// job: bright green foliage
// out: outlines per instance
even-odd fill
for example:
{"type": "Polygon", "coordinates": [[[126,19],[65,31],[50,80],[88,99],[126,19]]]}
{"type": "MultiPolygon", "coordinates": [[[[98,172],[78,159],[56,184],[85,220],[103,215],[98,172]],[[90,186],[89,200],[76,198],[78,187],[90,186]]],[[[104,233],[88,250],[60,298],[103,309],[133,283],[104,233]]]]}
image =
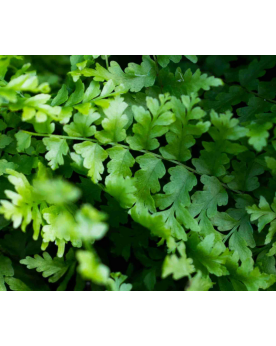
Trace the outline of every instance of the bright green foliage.
{"type": "Polygon", "coordinates": [[[95,137],[103,144],[112,142],[115,143],[123,141],[126,137],[126,131],[124,128],[128,122],[128,118],[124,113],[125,109],[129,106],[120,97],[116,97],[110,104],[108,108],[104,110],[106,117],[102,122],[102,127],[105,129],[97,133],[95,137]]]}
{"type": "Polygon", "coordinates": [[[188,285],[187,291],[207,291],[212,288],[213,284],[209,276],[204,277],[200,271],[198,271],[195,276],[194,276],[190,282],[189,287],[188,285]]]}
{"type": "Polygon", "coordinates": [[[76,239],[80,239],[84,241],[92,241],[101,239],[105,234],[107,232],[108,228],[107,224],[105,223],[106,219],[106,215],[100,212],[88,204],[85,204],[77,211],[75,217],[76,223],[75,228],[72,232],[72,234],[76,239]]]}
{"type": "Polygon", "coordinates": [[[13,170],[17,168],[18,166],[12,162],[8,162],[7,160],[3,159],[1,160],[0,161],[0,176],[2,176],[5,172],[6,174],[6,169],[11,169],[13,170]]]}
{"type": "Polygon", "coordinates": [[[197,234],[193,234],[188,241],[187,248],[188,246],[188,255],[190,254],[194,261],[194,265],[200,269],[204,274],[206,271],[219,277],[228,274],[228,271],[225,265],[229,252],[229,251],[222,242],[217,240],[214,234],[207,235],[201,242],[197,234]]]}
{"type": "Polygon", "coordinates": [[[138,150],[144,149],[149,150],[153,150],[159,147],[160,144],[156,138],[161,136],[167,132],[170,124],[172,124],[175,120],[174,114],[170,111],[171,107],[170,98],[166,95],[160,95],[160,105],[158,100],[151,98],[147,98],[147,106],[150,111],[146,111],[143,107],[132,106],[134,117],[137,122],[133,127],[134,136],[126,138],[129,144],[131,149],[138,150]]]}
{"type": "Polygon", "coordinates": [[[87,115],[79,113],[74,114],[74,121],[69,124],[64,126],[64,130],[69,136],[74,137],[89,137],[93,136],[96,132],[96,127],[92,125],[94,122],[100,118],[100,114],[91,110],[87,115]]]}
{"type": "Polygon", "coordinates": [[[269,79],[269,73],[275,74],[276,56],[211,56],[173,55],[139,56],[75,55],[73,56],[51,56],[45,64],[45,57],[0,56],[0,290],[24,291],[37,290],[92,290],[125,291],[135,290],[240,291],[275,290],[276,284],[276,140],[276,91],[276,78],[269,79]]]}
{"type": "Polygon", "coordinates": [[[90,70],[88,73],[95,78],[93,79],[97,81],[111,80],[117,85],[123,84],[124,86],[132,92],[138,92],[144,87],[149,87],[153,85],[155,81],[156,75],[156,67],[154,61],[148,56],[143,56],[143,61],[140,66],[134,63],[130,63],[124,73],[117,62],[111,61],[109,69],[107,70],[97,63],[95,70],[90,70]]]}
{"type": "Polygon", "coordinates": [[[219,177],[226,174],[225,165],[229,163],[229,158],[227,154],[238,154],[246,150],[244,146],[233,142],[246,135],[248,130],[238,125],[239,121],[232,118],[233,115],[230,111],[220,115],[213,111],[211,111],[210,115],[213,126],[210,128],[209,133],[214,142],[202,142],[205,150],[201,151],[201,155],[199,159],[193,159],[192,161],[199,173],[211,175],[219,177]]]}
{"type": "Polygon", "coordinates": [[[204,90],[208,90],[212,87],[216,87],[222,85],[221,79],[216,78],[212,77],[208,77],[207,74],[201,74],[201,71],[199,69],[194,73],[192,73],[191,69],[186,70],[184,74],[181,70],[179,66],[174,74],[170,72],[166,69],[161,70],[158,77],[158,83],[160,90],[162,87],[162,92],[167,92],[171,95],[179,98],[183,95],[190,95],[198,92],[202,89],[204,90]]]}
{"type": "Polygon", "coordinates": [[[228,197],[227,193],[217,178],[208,176],[204,174],[201,178],[201,181],[204,186],[203,191],[198,191],[193,194],[192,199],[192,203],[189,210],[192,216],[197,216],[197,215],[206,211],[209,218],[216,216],[218,206],[226,205],[228,201],[228,197]]]}
{"type": "Polygon", "coordinates": [[[177,72],[183,81],[185,86],[183,87],[187,90],[185,94],[190,94],[194,92],[198,92],[201,89],[205,90],[209,90],[211,86],[214,87],[221,85],[222,85],[222,81],[213,77],[209,77],[208,78],[206,74],[201,74],[200,70],[197,70],[193,75],[190,69],[188,69],[182,76],[181,70],[177,71],[177,72]]]}
{"type": "Polygon", "coordinates": [[[162,161],[151,154],[146,154],[135,159],[140,166],[142,168],[135,173],[135,183],[136,191],[135,195],[137,200],[136,205],[139,210],[148,210],[152,212],[156,211],[154,199],[151,194],[159,192],[161,187],[160,188],[159,180],[164,176],[166,172],[165,167],[162,161]]]}
{"type": "Polygon", "coordinates": [[[255,151],[261,151],[267,144],[267,138],[269,137],[269,133],[268,130],[272,129],[273,124],[269,122],[262,124],[261,124],[253,122],[248,126],[249,130],[247,136],[250,138],[248,142],[250,144],[257,150],[255,151]]]}
{"type": "Polygon", "coordinates": [[[110,276],[112,278],[108,279],[108,285],[111,291],[129,291],[132,289],[132,285],[128,283],[123,283],[126,281],[127,277],[128,276],[123,275],[119,272],[115,273],[111,273],[110,276]]]}
{"type": "Polygon", "coordinates": [[[115,176],[110,176],[106,179],[105,183],[106,185],[106,189],[105,191],[112,196],[119,202],[121,207],[124,208],[130,208],[136,201],[136,197],[135,195],[136,189],[134,180],[129,177],[124,178],[120,175],[119,177],[114,175],[115,176]]]}
{"type": "Polygon", "coordinates": [[[73,106],[81,102],[84,96],[84,85],[80,79],[79,79],[76,84],[76,88],[74,92],[71,94],[68,100],[65,105],[66,106],[73,106]]]}
{"type": "Polygon", "coordinates": [[[35,194],[45,201],[49,204],[56,204],[71,203],[76,201],[80,196],[80,190],[73,185],[63,180],[59,179],[44,180],[40,181],[41,177],[39,176],[40,180],[33,180],[33,184],[35,188],[35,194]]]}
{"type": "Polygon", "coordinates": [[[180,243],[179,248],[178,246],[178,251],[181,257],[178,257],[174,254],[170,256],[167,256],[164,262],[163,266],[162,277],[167,277],[167,276],[172,274],[174,280],[177,280],[181,278],[189,275],[195,271],[195,269],[192,263],[193,261],[189,258],[186,257],[185,247],[183,243],[180,243]]]}
{"type": "Polygon", "coordinates": [[[5,195],[12,201],[1,200],[1,204],[0,211],[4,215],[6,219],[13,221],[13,227],[16,228],[21,225],[23,231],[25,231],[27,226],[32,220],[32,215],[34,212],[34,220],[36,220],[35,233],[37,228],[40,224],[39,219],[38,207],[34,200],[34,195],[32,187],[29,183],[26,177],[22,174],[12,170],[8,169],[5,171],[10,174],[8,178],[11,184],[13,184],[16,192],[9,190],[5,190],[5,195]]]}
{"type": "Polygon", "coordinates": [[[242,264],[239,268],[238,263],[238,254],[234,253],[231,257],[228,257],[227,262],[227,268],[230,274],[230,283],[228,282],[226,283],[226,287],[223,287],[223,290],[233,290],[242,291],[246,290],[251,291],[256,291],[260,289],[265,289],[272,285],[275,281],[275,275],[269,275],[265,273],[260,272],[259,268],[254,268],[251,260],[249,259],[242,263],[242,264]]]}
{"type": "Polygon", "coordinates": [[[20,131],[15,135],[17,142],[17,148],[18,152],[24,152],[25,149],[28,149],[31,144],[31,135],[28,134],[21,131],[20,131]]]}
{"type": "Polygon", "coordinates": [[[80,191],[73,185],[62,180],[49,180],[44,166],[40,166],[37,177],[31,186],[26,177],[22,174],[12,170],[7,170],[9,180],[14,186],[17,193],[10,190],[5,190],[5,194],[11,201],[5,200],[1,200],[0,212],[4,215],[6,219],[13,221],[13,228],[21,227],[24,232],[28,224],[33,220],[34,239],[38,239],[39,234],[42,226],[42,236],[43,240],[42,247],[45,250],[49,242],[55,242],[58,247],[58,257],[63,255],[66,242],[70,241],[79,246],[82,240],[90,239],[98,239],[102,237],[107,230],[106,225],[101,222],[105,219],[92,207],[84,205],[80,210],[75,213],[75,208],[71,203],[75,202],[80,196],[80,191]]]}
{"type": "Polygon", "coordinates": [[[79,262],[79,265],[78,270],[84,278],[88,279],[100,285],[103,285],[108,283],[109,274],[109,270],[108,267],[101,263],[99,261],[96,255],[92,252],[85,251],[83,250],[79,250],[76,255],[77,258],[79,262]]]}
{"type": "Polygon", "coordinates": [[[185,55],[185,57],[189,60],[194,63],[197,63],[198,59],[196,55],[185,55]]]}
{"type": "Polygon", "coordinates": [[[28,269],[35,269],[39,272],[42,272],[42,276],[46,278],[50,277],[48,281],[53,283],[58,281],[62,276],[64,276],[67,271],[72,264],[74,264],[74,255],[72,251],[66,255],[66,260],[55,257],[53,260],[50,255],[46,252],[43,253],[42,257],[38,255],[35,255],[34,258],[27,256],[26,259],[21,260],[20,263],[26,265],[28,269]]]}
{"type": "Polygon", "coordinates": [[[6,284],[9,286],[10,290],[15,291],[31,291],[30,287],[29,287],[23,282],[19,279],[12,277],[6,277],[5,280],[6,284]]]}
{"type": "Polygon", "coordinates": [[[74,147],[76,153],[81,155],[84,159],[83,163],[84,167],[88,169],[88,176],[91,177],[92,181],[96,184],[100,179],[101,181],[101,175],[104,171],[103,161],[108,157],[108,155],[106,151],[99,145],[95,143],[85,141],[79,144],[75,144],[74,147]]]}
{"type": "Polygon", "coordinates": [[[232,208],[228,209],[226,213],[224,212],[218,213],[212,220],[213,224],[217,226],[219,231],[225,232],[226,231],[230,231],[225,237],[225,239],[229,239],[229,248],[232,250],[237,252],[242,262],[252,257],[252,253],[249,247],[253,248],[256,246],[255,241],[253,235],[253,230],[252,226],[249,221],[249,216],[246,211],[246,207],[252,203],[253,199],[248,195],[239,195],[235,198],[236,202],[236,209],[232,208]]]}
{"type": "Polygon", "coordinates": [[[202,119],[206,114],[200,107],[193,107],[201,100],[194,94],[190,96],[182,96],[181,101],[174,97],[171,100],[172,109],[176,118],[175,122],[170,126],[169,131],[166,135],[166,138],[168,145],[159,149],[163,157],[167,159],[173,159],[179,161],[186,161],[191,158],[191,153],[189,149],[191,147],[195,144],[194,136],[199,136],[208,130],[211,122],[203,122],[202,119]]]}
{"type": "Polygon", "coordinates": [[[48,152],[45,156],[45,157],[49,162],[50,167],[54,170],[58,168],[59,166],[64,164],[64,160],[63,156],[68,154],[69,148],[65,139],[61,139],[53,137],[49,137],[51,138],[45,138],[44,137],[43,142],[46,147],[48,151],[48,152]]]}
{"type": "Polygon", "coordinates": [[[51,103],[51,106],[58,106],[63,103],[67,101],[68,99],[68,91],[65,84],[63,84],[61,89],[59,91],[56,96],[51,103]]]}
{"type": "Polygon", "coordinates": [[[114,146],[114,147],[108,149],[107,151],[111,161],[107,164],[108,172],[110,175],[121,176],[124,178],[132,175],[131,169],[130,168],[134,166],[135,161],[129,150],[126,149],[118,146],[114,146]]]}
{"type": "Polygon", "coordinates": [[[175,63],[179,63],[182,57],[181,55],[157,55],[157,60],[158,62],[163,68],[167,66],[170,62],[171,61],[175,63]]]}
{"type": "MultiPolygon", "coordinates": [[[[6,100],[13,103],[17,104],[17,92],[31,91],[32,92],[49,92],[50,90],[48,84],[46,83],[39,85],[37,76],[33,76],[30,74],[25,74],[13,79],[6,85],[1,87],[0,90],[0,96],[6,100]]],[[[40,97],[36,97],[35,100],[42,99],[46,100],[46,95],[44,95],[40,97]]],[[[34,98],[31,98],[30,102],[28,103],[30,104],[34,98]]]]}
{"type": "Polygon", "coordinates": [[[171,176],[171,182],[164,186],[164,190],[165,194],[159,194],[155,195],[156,206],[161,210],[165,210],[161,213],[166,223],[167,227],[171,229],[172,234],[178,239],[188,240],[184,229],[186,228],[195,231],[200,231],[197,223],[190,214],[187,208],[191,203],[189,193],[197,183],[196,177],[191,173],[187,171],[184,167],[179,166],[168,169],[171,176]]]}
{"type": "Polygon", "coordinates": [[[264,228],[266,225],[271,224],[270,225],[267,236],[266,237],[265,243],[267,244],[271,242],[276,232],[276,198],[274,198],[273,202],[270,206],[266,200],[262,195],[260,198],[259,207],[256,205],[252,205],[254,206],[247,207],[247,211],[250,215],[250,217],[251,221],[255,221],[258,220],[258,231],[261,232],[264,228]]]}
{"type": "Polygon", "coordinates": [[[273,175],[276,175],[276,160],[274,158],[270,157],[266,157],[265,159],[267,166],[271,171],[273,175]]]}
{"type": "Polygon", "coordinates": [[[135,222],[137,222],[140,224],[144,227],[149,229],[154,236],[163,238],[164,239],[168,239],[170,236],[170,230],[167,228],[161,215],[154,214],[154,215],[149,214],[145,209],[141,212],[140,213],[138,209],[135,205],[130,211],[130,214],[135,222]]]}

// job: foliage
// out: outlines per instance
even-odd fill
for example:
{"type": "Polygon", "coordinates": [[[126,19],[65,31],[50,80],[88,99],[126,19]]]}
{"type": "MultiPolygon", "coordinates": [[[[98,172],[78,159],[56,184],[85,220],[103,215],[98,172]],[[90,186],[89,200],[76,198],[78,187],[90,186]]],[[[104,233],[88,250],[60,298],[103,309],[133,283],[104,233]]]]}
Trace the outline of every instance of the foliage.
{"type": "Polygon", "coordinates": [[[33,290],[96,290],[119,291],[142,290],[179,290],[196,291],[219,290],[275,290],[276,286],[276,143],[275,56],[249,56],[245,57],[174,55],[116,57],[92,55],[54,56],[46,65],[41,57],[0,56],[0,290],[26,291],[33,290]],[[67,69],[67,74],[58,68],[60,61],[67,69]],[[38,69],[38,73],[31,68],[33,63],[38,69]]]}

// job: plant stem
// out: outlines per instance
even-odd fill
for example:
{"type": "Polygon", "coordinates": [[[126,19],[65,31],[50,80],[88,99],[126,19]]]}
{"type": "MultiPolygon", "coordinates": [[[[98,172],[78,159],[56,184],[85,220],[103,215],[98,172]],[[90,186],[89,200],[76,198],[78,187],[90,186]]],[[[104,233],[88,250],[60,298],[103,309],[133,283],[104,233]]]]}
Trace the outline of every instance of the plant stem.
{"type": "Polygon", "coordinates": [[[237,230],[238,226],[236,226],[224,237],[223,242],[224,243],[225,243],[233,233],[237,230]]]}
{"type": "Polygon", "coordinates": [[[105,55],[106,66],[107,70],[109,68],[108,57],[109,56],[105,55]]]}
{"type": "Polygon", "coordinates": [[[276,104],[276,101],[275,101],[271,99],[267,99],[259,95],[257,92],[251,91],[243,87],[242,87],[243,89],[247,91],[247,92],[252,94],[255,95],[255,96],[260,98],[267,102],[271,103],[276,104]]]}
{"type": "MultiPolygon", "coordinates": [[[[125,149],[143,153],[154,155],[155,157],[164,161],[167,161],[176,165],[182,166],[188,170],[193,173],[201,176],[202,174],[197,171],[194,169],[180,162],[175,160],[167,159],[160,155],[149,151],[147,150],[136,150],[131,148],[127,145],[111,142],[112,143],[103,144],[96,140],[96,139],[81,137],[73,137],[61,135],[47,134],[43,134],[22,130],[21,131],[23,132],[33,136],[47,137],[60,138],[60,139],[73,140],[88,141],[102,145],[119,146],[125,148],[125,149]]],[[[221,185],[227,189],[233,191],[233,192],[238,194],[242,194],[243,192],[229,188],[225,183],[221,182],[221,185]]]]}

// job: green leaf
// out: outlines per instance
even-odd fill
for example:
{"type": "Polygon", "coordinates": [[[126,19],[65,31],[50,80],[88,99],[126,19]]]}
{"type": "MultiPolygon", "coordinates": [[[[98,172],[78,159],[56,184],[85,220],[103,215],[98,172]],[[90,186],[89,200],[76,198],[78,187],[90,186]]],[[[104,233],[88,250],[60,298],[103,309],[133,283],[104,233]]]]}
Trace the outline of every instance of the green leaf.
{"type": "Polygon", "coordinates": [[[217,213],[215,217],[212,220],[213,224],[217,226],[219,230],[223,232],[226,231],[231,231],[230,234],[234,234],[232,233],[237,231],[250,247],[254,248],[256,245],[253,235],[253,228],[250,222],[248,213],[247,212],[246,207],[251,205],[253,201],[252,197],[248,195],[236,195],[235,198],[236,203],[235,206],[237,208],[231,208],[226,211],[228,212],[217,213]]]}
{"type": "Polygon", "coordinates": [[[152,212],[156,211],[154,199],[151,195],[160,191],[160,187],[159,180],[165,175],[166,171],[164,165],[162,161],[151,154],[146,154],[135,159],[140,166],[142,168],[135,173],[135,186],[137,190],[135,194],[137,200],[136,202],[136,206],[138,210],[148,210],[152,212]]]}
{"type": "Polygon", "coordinates": [[[140,212],[136,205],[129,212],[133,220],[141,225],[146,228],[150,230],[151,234],[157,237],[160,237],[164,239],[168,239],[170,236],[170,231],[166,226],[164,222],[164,220],[162,216],[157,214],[150,214],[144,209],[140,212]]]}
{"type": "Polygon", "coordinates": [[[191,173],[187,171],[184,167],[178,166],[169,169],[171,181],[163,187],[165,194],[156,194],[154,197],[156,205],[160,210],[164,210],[161,214],[163,215],[166,225],[177,239],[187,240],[185,232],[185,228],[195,231],[199,231],[199,227],[196,221],[191,216],[185,207],[191,205],[189,193],[197,183],[196,177],[191,173]]]}
{"type": "Polygon", "coordinates": [[[263,124],[261,124],[253,122],[248,126],[249,130],[247,136],[250,138],[248,142],[258,151],[261,151],[267,144],[267,138],[269,137],[269,133],[268,130],[272,129],[273,124],[268,122],[263,124]]]}
{"type": "Polygon", "coordinates": [[[276,175],[276,160],[274,158],[270,157],[265,157],[265,161],[267,165],[267,166],[272,172],[271,171],[272,175],[276,175]]]}
{"type": "Polygon", "coordinates": [[[63,156],[68,154],[69,148],[65,139],[61,139],[56,137],[50,137],[46,138],[47,137],[43,138],[43,142],[46,147],[48,151],[48,152],[45,156],[45,157],[49,162],[50,167],[54,170],[58,168],[59,166],[64,164],[64,160],[63,156]]]}
{"type": "Polygon", "coordinates": [[[111,277],[108,281],[108,285],[111,291],[130,291],[132,288],[132,286],[133,285],[124,283],[126,281],[127,277],[128,276],[123,275],[119,272],[115,273],[111,273],[110,275],[111,277]]]}
{"type": "Polygon", "coordinates": [[[226,205],[228,201],[228,196],[226,192],[217,178],[204,175],[201,177],[201,181],[204,185],[203,191],[198,191],[193,194],[192,199],[192,203],[189,209],[190,212],[193,217],[197,215],[206,210],[207,212],[207,216],[211,218],[215,216],[217,212],[217,207],[220,206],[226,205]]]}
{"type": "Polygon", "coordinates": [[[185,55],[185,57],[193,63],[197,63],[198,59],[196,55],[185,55]]]}
{"type": "Polygon", "coordinates": [[[55,257],[54,259],[45,251],[42,258],[40,255],[34,255],[34,257],[27,256],[26,258],[20,261],[20,263],[26,265],[28,269],[36,269],[37,272],[42,272],[42,277],[46,278],[50,277],[48,282],[54,283],[58,281],[67,271],[69,267],[72,263],[72,260],[68,252],[67,256],[67,260],[64,261],[64,259],[55,257]]]}
{"type": "Polygon", "coordinates": [[[195,143],[194,135],[198,137],[203,133],[207,131],[210,125],[210,122],[203,122],[201,119],[205,116],[205,112],[200,107],[194,107],[200,100],[195,93],[191,97],[187,96],[182,96],[180,101],[174,97],[171,100],[172,109],[176,117],[176,121],[170,125],[169,130],[166,135],[166,139],[168,143],[165,147],[161,147],[160,151],[163,157],[170,160],[186,161],[192,157],[189,148],[192,147],[195,143]]]}
{"type": "Polygon", "coordinates": [[[84,158],[84,162],[83,163],[84,167],[88,169],[88,176],[91,177],[92,181],[96,184],[100,179],[101,181],[101,174],[103,174],[104,170],[103,161],[108,157],[108,153],[100,146],[98,144],[86,141],[79,144],[75,144],[74,146],[74,150],[84,158]]]}
{"type": "Polygon", "coordinates": [[[7,127],[6,123],[1,119],[0,120],[0,131],[4,131],[7,127]]]}
{"type": "Polygon", "coordinates": [[[13,139],[10,137],[6,135],[2,134],[0,134],[0,149],[2,149],[6,147],[11,143],[12,143],[13,139]]]}
{"type": "Polygon", "coordinates": [[[252,253],[248,247],[247,248],[247,244],[243,237],[238,232],[234,232],[234,233],[231,237],[229,243],[229,248],[234,251],[237,251],[242,262],[243,261],[244,261],[248,259],[248,258],[252,258],[252,253]]]}
{"type": "Polygon", "coordinates": [[[126,138],[129,144],[131,149],[138,150],[144,149],[149,150],[153,150],[159,147],[160,144],[156,138],[161,136],[167,132],[170,124],[172,124],[175,120],[175,116],[170,110],[171,108],[170,97],[166,95],[159,95],[160,103],[155,99],[147,97],[146,102],[147,102],[147,106],[150,112],[146,110],[142,107],[133,106],[132,108],[134,115],[134,117],[137,122],[133,127],[134,136],[126,138]]]}
{"type": "Polygon", "coordinates": [[[178,257],[174,254],[170,256],[166,256],[165,260],[163,264],[162,273],[162,277],[165,278],[170,275],[172,274],[172,276],[174,280],[178,280],[186,276],[188,276],[195,271],[195,268],[194,268],[192,259],[186,257],[185,248],[183,243],[182,242],[180,246],[181,248],[180,253],[181,257],[178,257]]]}
{"type": "Polygon", "coordinates": [[[258,188],[260,185],[257,175],[258,176],[264,173],[264,169],[255,159],[255,155],[251,152],[248,151],[238,155],[237,158],[241,161],[232,160],[232,165],[234,170],[231,174],[234,178],[228,185],[231,189],[235,190],[248,191],[252,191],[258,188]]]}
{"type": "MultiPolygon", "coordinates": [[[[245,89],[239,86],[232,86],[228,89],[227,87],[226,91],[220,92],[217,93],[214,99],[206,99],[202,102],[203,108],[207,111],[212,110],[212,109],[218,112],[224,112],[230,110],[232,110],[232,106],[234,106],[238,104],[243,101],[246,102],[249,98],[248,94],[245,89]]],[[[205,97],[206,95],[208,93],[205,93],[205,97]]]]}
{"type": "Polygon", "coordinates": [[[128,122],[128,117],[123,113],[128,106],[121,97],[117,96],[113,101],[110,101],[109,107],[104,110],[106,117],[101,123],[104,130],[97,132],[95,136],[100,142],[105,144],[108,143],[115,143],[123,141],[126,137],[126,132],[125,127],[128,122]]]}
{"type": "Polygon", "coordinates": [[[240,118],[240,122],[243,123],[249,121],[253,121],[256,119],[256,115],[270,111],[271,107],[271,104],[270,104],[264,100],[258,97],[253,96],[249,98],[248,105],[249,106],[237,109],[237,113],[240,118]]]}
{"type": "Polygon", "coordinates": [[[229,163],[229,159],[227,155],[218,151],[213,152],[209,152],[204,150],[200,152],[201,154],[199,159],[193,159],[192,162],[196,169],[198,173],[212,176],[219,177],[226,174],[226,170],[224,166],[228,163],[229,163]]]}
{"type": "Polygon", "coordinates": [[[119,146],[115,146],[106,150],[111,160],[107,165],[108,173],[111,175],[126,177],[129,176],[129,178],[132,174],[132,173],[130,168],[134,166],[135,161],[129,150],[119,146]]]}
{"type": "Polygon", "coordinates": [[[179,63],[182,58],[182,55],[157,55],[157,60],[158,62],[163,68],[167,66],[169,63],[171,61],[175,63],[179,63]]]}
{"type": "Polygon", "coordinates": [[[266,225],[270,223],[269,232],[267,236],[266,237],[265,244],[267,244],[271,242],[273,237],[276,232],[276,196],[274,199],[272,205],[271,203],[271,207],[263,196],[260,197],[259,207],[256,206],[258,205],[248,206],[246,209],[248,213],[249,215],[250,213],[250,221],[254,221],[258,220],[258,231],[261,232],[264,228],[266,225]]]}
{"type": "Polygon", "coordinates": [[[12,201],[5,200],[1,200],[0,214],[3,214],[6,219],[13,221],[13,227],[17,228],[21,225],[22,230],[25,231],[26,227],[32,220],[33,209],[35,206],[33,199],[33,193],[32,188],[27,179],[24,175],[8,168],[5,172],[9,174],[8,178],[11,184],[13,184],[16,192],[9,190],[5,190],[5,195],[12,201]]]}
{"type": "Polygon", "coordinates": [[[179,98],[183,95],[191,95],[191,93],[197,93],[200,89],[208,90],[212,87],[216,87],[223,84],[221,79],[213,77],[208,77],[207,74],[201,74],[201,71],[198,69],[193,75],[191,69],[187,69],[183,74],[180,68],[177,68],[175,74],[171,73],[166,69],[161,70],[158,77],[158,83],[162,88],[163,92],[167,92],[171,95],[179,98]]]}
{"type": "Polygon", "coordinates": [[[209,128],[209,133],[215,142],[202,142],[205,150],[200,151],[200,159],[193,159],[192,162],[200,174],[206,174],[216,176],[218,177],[226,174],[226,170],[224,166],[229,163],[229,157],[225,154],[237,154],[247,150],[247,148],[237,143],[232,142],[244,137],[247,133],[248,129],[245,128],[238,125],[239,121],[232,118],[233,114],[229,111],[224,114],[219,115],[212,110],[210,114],[211,120],[213,126],[209,128]]]}
{"type": "Polygon", "coordinates": [[[148,56],[143,56],[143,61],[141,65],[138,65],[134,63],[130,63],[126,69],[124,73],[117,62],[111,61],[109,69],[107,70],[100,65],[96,64],[96,70],[90,70],[89,73],[90,76],[94,76],[96,81],[108,80],[112,79],[114,83],[118,85],[122,84],[128,89],[132,92],[138,92],[144,87],[149,87],[153,85],[155,81],[156,75],[156,66],[154,61],[148,56]]]}
{"type": "Polygon", "coordinates": [[[106,186],[106,187],[105,191],[115,198],[120,204],[121,208],[130,208],[136,201],[135,193],[136,191],[134,180],[129,177],[124,178],[121,176],[116,176],[112,175],[107,177],[105,182],[106,186]]]}
{"type": "Polygon", "coordinates": [[[89,204],[85,204],[76,212],[75,217],[76,223],[75,227],[71,231],[70,237],[74,240],[75,238],[78,242],[79,239],[84,241],[89,242],[101,239],[106,233],[108,229],[108,225],[103,221],[106,221],[106,214],[99,211],[90,205],[89,204]]]}
{"type": "Polygon", "coordinates": [[[66,107],[73,106],[79,103],[83,100],[84,94],[84,85],[80,79],[79,79],[76,84],[76,88],[75,90],[70,96],[68,100],[65,105],[66,107]]]}
{"type": "Polygon", "coordinates": [[[7,277],[6,279],[5,277],[5,281],[9,286],[9,288],[13,291],[31,291],[31,289],[23,282],[19,279],[11,277],[7,277]]]}
{"type": "Polygon", "coordinates": [[[7,160],[3,159],[1,159],[0,162],[0,176],[1,176],[6,173],[6,169],[10,169],[15,170],[17,167],[17,165],[12,162],[8,162],[7,160]]]}
{"type": "Polygon", "coordinates": [[[30,175],[32,171],[32,169],[37,167],[38,161],[38,157],[29,157],[31,156],[20,154],[22,155],[15,155],[11,157],[10,155],[8,158],[9,162],[13,162],[14,163],[17,170],[17,171],[26,175],[30,175]]]}
{"type": "Polygon", "coordinates": [[[85,115],[80,113],[76,113],[74,116],[74,121],[69,124],[64,126],[64,130],[69,136],[74,137],[92,137],[96,132],[96,127],[92,125],[94,122],[100,118],[100,114],[92,110],[87,114],[89,115],[85,115]]]}
{"type": "Polygon", "coordinates": [[[265,70],[274,67],[276,63],[276,59],[275,56],[269,55],[271,56],[261,56],[260,60],[253,60],[246,69],[242,69],[239,73],[239,78],[241,85],[250,89],[250,90],[258,88],[257,87],[257,82],[258,84],[257,78],[261,77],[265,74],[265,70]]]}
{"type": "Polygon", "coordinates": [[[234,141],[246,136],[248,132],[248,129],[243,127],[239,126],[239,120],[234,118],[232,112],[228,111],[222,114],[218,114],[211,110],[211,121],[214,126],[210,128],[209,133],[213,139],[213,140],[219,142],[220,140],[225,147],[223,151],[229,153],[236,153],[231,150],[227,149],[227,145],[231,147],[231,143],[227,141],[234,141]]]}
{"type": "Polygon", "coordinates": [[[97,284],[102,285],[107,284],[109,276],[109,268],[100,262],[96,255],[92,252],[85,251],[83,250],[79,250],[76,254],[77,260],[78,258],[79,264],[78,271],[85,279],[89,279],[97,284]]]}
{"type": "Polygon", "coordinates": [[[199,270],[194,277],[192,279],[189,284],[187,291],[207,291],[214,286],[209,276],[203,276],[201,272],[199,270]]]}
{"type": "Polygon", "coordinates": [[[98,96],[100,93],[100,84],[98,82],[92,81],[89,85],[84,94],[83,101],[85,103],[86,103],[98,96]]]}
{"type": "Polygon", "coordinates": [[[34,185],[36,195],[50,204],[59,204],[70,203],[74,202],[79,198],[81,194],[79,189],[72,184],[59,178],[54,179],[37,179],[33,181],[33,187],[34,185]]]}
{"type": "Polygon", "coordinates": [[[235,290],[242,291],[240,290],[257,291],[261,288],[265,289],[272,285],[275,281],[275,276],[266,274],[260,272],[259,268],[254,268],[251,259],[248,259],[242,263],[242,264],[239,268],[237,261],[238,257],[234,253],[233,257],[228,259],[227,267],[231,275],[230,278],[232,284],[235,290]]]}
{"type": "Polygon", "coordinates": [[[17,142],[17,148],[18,152],[24,152],[26,148],[27,150],[31,144],[31,135],[27,133],[20,131],[19,132],[15,134],[15,135],[17,142]]]}
{"type": "Polygon", "coordinates": [[[195,267],[203,272],[208,272],[217,276],[222,276],[228,274],[228,270],[225,266],[228,256],[229,251],[221,241],[216,240],[215,234],[211,234],[205,237],[201,242],[195,232],[190,238],[187,243],[188,255],[190,257],[194,260],[195,267]]]}
{"type": "Polygon", "coordinates": [[[52,100],[51,105],[52,106],[58,106],[62,104],[68,100],[68,92],[67,88],[65,84],[63,84],[61,89],[58,92],[55,98],[52,100]]]}

